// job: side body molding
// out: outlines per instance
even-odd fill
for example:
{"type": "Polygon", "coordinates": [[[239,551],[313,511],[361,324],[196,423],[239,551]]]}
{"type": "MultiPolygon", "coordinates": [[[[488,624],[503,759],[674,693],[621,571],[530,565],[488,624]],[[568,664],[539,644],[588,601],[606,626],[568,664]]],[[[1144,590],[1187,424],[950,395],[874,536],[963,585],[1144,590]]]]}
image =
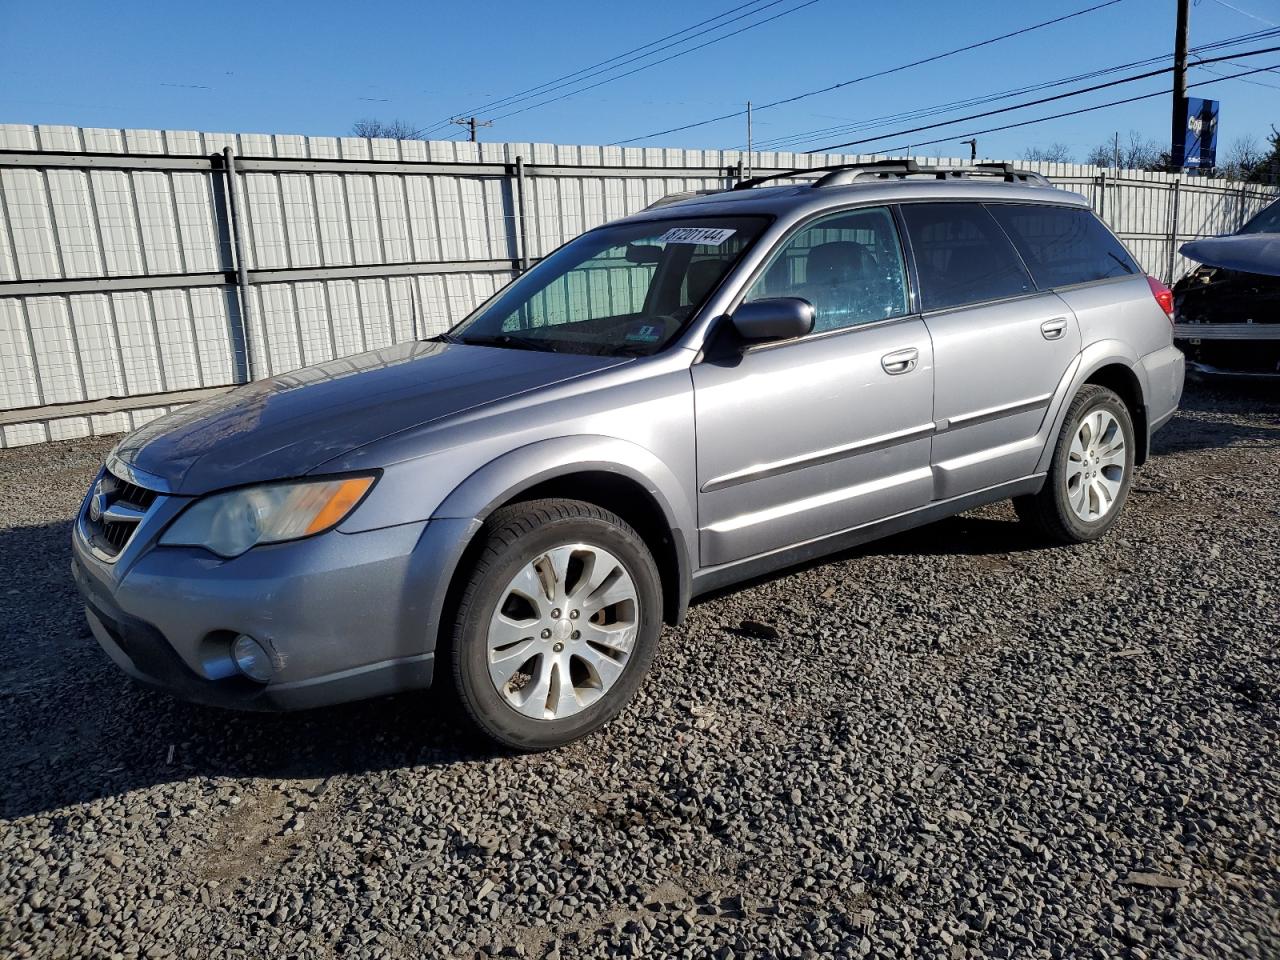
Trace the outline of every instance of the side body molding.
{"type": "Polygon", "coordinates": [[[431,523],[440,519],[483,520],[502,503],[542,482],[578,473],[599,472],[624,476],[646,490],[663,514],[674,545],[679,579],[680,614],[687,604],[693,574],[691,557],[695,557],[696,514],[686,491],[667,464],[647,449],[629,441],[599,435],[577,435],[537,441],[499,456],[468,476],[433,510],[431,523]]]}

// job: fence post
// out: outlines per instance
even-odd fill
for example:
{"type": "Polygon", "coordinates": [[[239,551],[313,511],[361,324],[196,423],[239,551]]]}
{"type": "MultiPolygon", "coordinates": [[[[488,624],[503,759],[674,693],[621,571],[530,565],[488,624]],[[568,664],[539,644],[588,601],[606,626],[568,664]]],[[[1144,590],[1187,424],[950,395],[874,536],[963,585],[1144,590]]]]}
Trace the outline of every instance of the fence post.
{"type": "Polygon", "coordinates": [[[522,272],[528,270],[529,266],[528,241],[526,212],[526,183],[524,162],[522,156],[517,156],[515,165],[516,175],[516,190],[519,246],[519,256],[522,272]]]}
{"type": "Polygon", "coordinates": [[[1168,275],[1167,282],[1169,286],[1173,285],[1175,279],[1174,275],[1178,243],[1179,209],[1181,176],[1178,176],[1172,184],[1172,201],[1170,235],[1170,243],[1168,265],[1168,275]]]}
{"type": "Polygon", "coordinates": [[[247,273],[244,242],[235,174],[235,154],[232,146],[226,146],[223,151],[226,191],[230,213],[230,228],[240,305],[240,317],[239,334],[244,355],[246,383],[254,380],[254,374],[248,333],[251,313],[250,288],[247,273]]]}
{"type": "Polygon", "coordinates": [[[1106,220],[1106,189],[1107,183],[1106,170],[1100,172],[1097,180],[1099,189],[1099,215],[1101,219],[1106,220]]]}

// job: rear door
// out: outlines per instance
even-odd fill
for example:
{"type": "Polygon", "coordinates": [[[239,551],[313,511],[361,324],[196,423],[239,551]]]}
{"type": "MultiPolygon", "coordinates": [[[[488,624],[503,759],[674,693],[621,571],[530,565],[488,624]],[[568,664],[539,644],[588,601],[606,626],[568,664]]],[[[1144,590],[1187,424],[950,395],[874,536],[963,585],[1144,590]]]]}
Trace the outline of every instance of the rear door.
{"type": "Polygon", "coordinates": [[[1065,303],[1053,293],[1039,291],[1016,249],[989,211],[980,203],[949,201],[904,204],[901,209],[917,270],[921,304],[934,351],[934,417],[936,429],[931,456],[936,499],[945,500],[1031,474],[1044,445],[1036,438],[1057,386],[1080,351],[1081,339],[1076,319],[1065,303]]]}
{"type": "Polygon", "coordinates": [[[800,297],[815,305],[816,324],[813,334],[790,341],[752,346],[739,343],[729,330],[721,333],[733,341],[692,367],[695,394],[701,566],[716,566],[815,539],[929,503],[932,487],[928,448],[932,431],[932,350],[923,321],[909,313],[904,261],[895,222],[888,208],[876,207],[841,212],[818,219],[786,240],[745,298],[800,297]]]}

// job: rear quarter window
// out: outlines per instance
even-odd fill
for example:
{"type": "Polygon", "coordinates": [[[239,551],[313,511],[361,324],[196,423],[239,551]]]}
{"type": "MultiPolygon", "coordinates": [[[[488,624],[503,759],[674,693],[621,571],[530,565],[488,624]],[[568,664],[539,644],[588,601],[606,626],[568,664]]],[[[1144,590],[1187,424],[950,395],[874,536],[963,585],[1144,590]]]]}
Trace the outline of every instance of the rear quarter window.
{"type": "Polygon", "coordinates": [[[1126,249],[1097,219],[1088,209],[1036,204],[991,204],[987,208],[1010,236],[1039,287],[1045,289],[1092,282],[1141,272],[1126,249]]]}

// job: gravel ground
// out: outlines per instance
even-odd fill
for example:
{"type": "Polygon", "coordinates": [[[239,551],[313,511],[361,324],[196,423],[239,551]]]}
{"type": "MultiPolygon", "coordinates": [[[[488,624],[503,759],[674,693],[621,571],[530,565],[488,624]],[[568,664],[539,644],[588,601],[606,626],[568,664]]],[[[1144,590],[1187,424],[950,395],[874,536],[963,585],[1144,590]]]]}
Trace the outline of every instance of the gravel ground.
{"type": "Polygon", "coordinates": [[[6,728],[0,751],[0,956],[629,956],[1280,957],[1280,542],[1280,396],[1194,388],[1141,473],[1121,524],[1101,544],[1046,550],[1026,538],[1006,505],[977,512],[700,602],[679,630],[666,630],[654,674],[636,703],[605,732],[551,755],[504,757],[466,738],[448,711],[421,694],[289,716],[236,715],[183,704],[130,685],[88,637],[67,572],[68,521],[107,444],[79,442],[0,452],[5,526],[0,527],[0,696],[6,728]]]}

